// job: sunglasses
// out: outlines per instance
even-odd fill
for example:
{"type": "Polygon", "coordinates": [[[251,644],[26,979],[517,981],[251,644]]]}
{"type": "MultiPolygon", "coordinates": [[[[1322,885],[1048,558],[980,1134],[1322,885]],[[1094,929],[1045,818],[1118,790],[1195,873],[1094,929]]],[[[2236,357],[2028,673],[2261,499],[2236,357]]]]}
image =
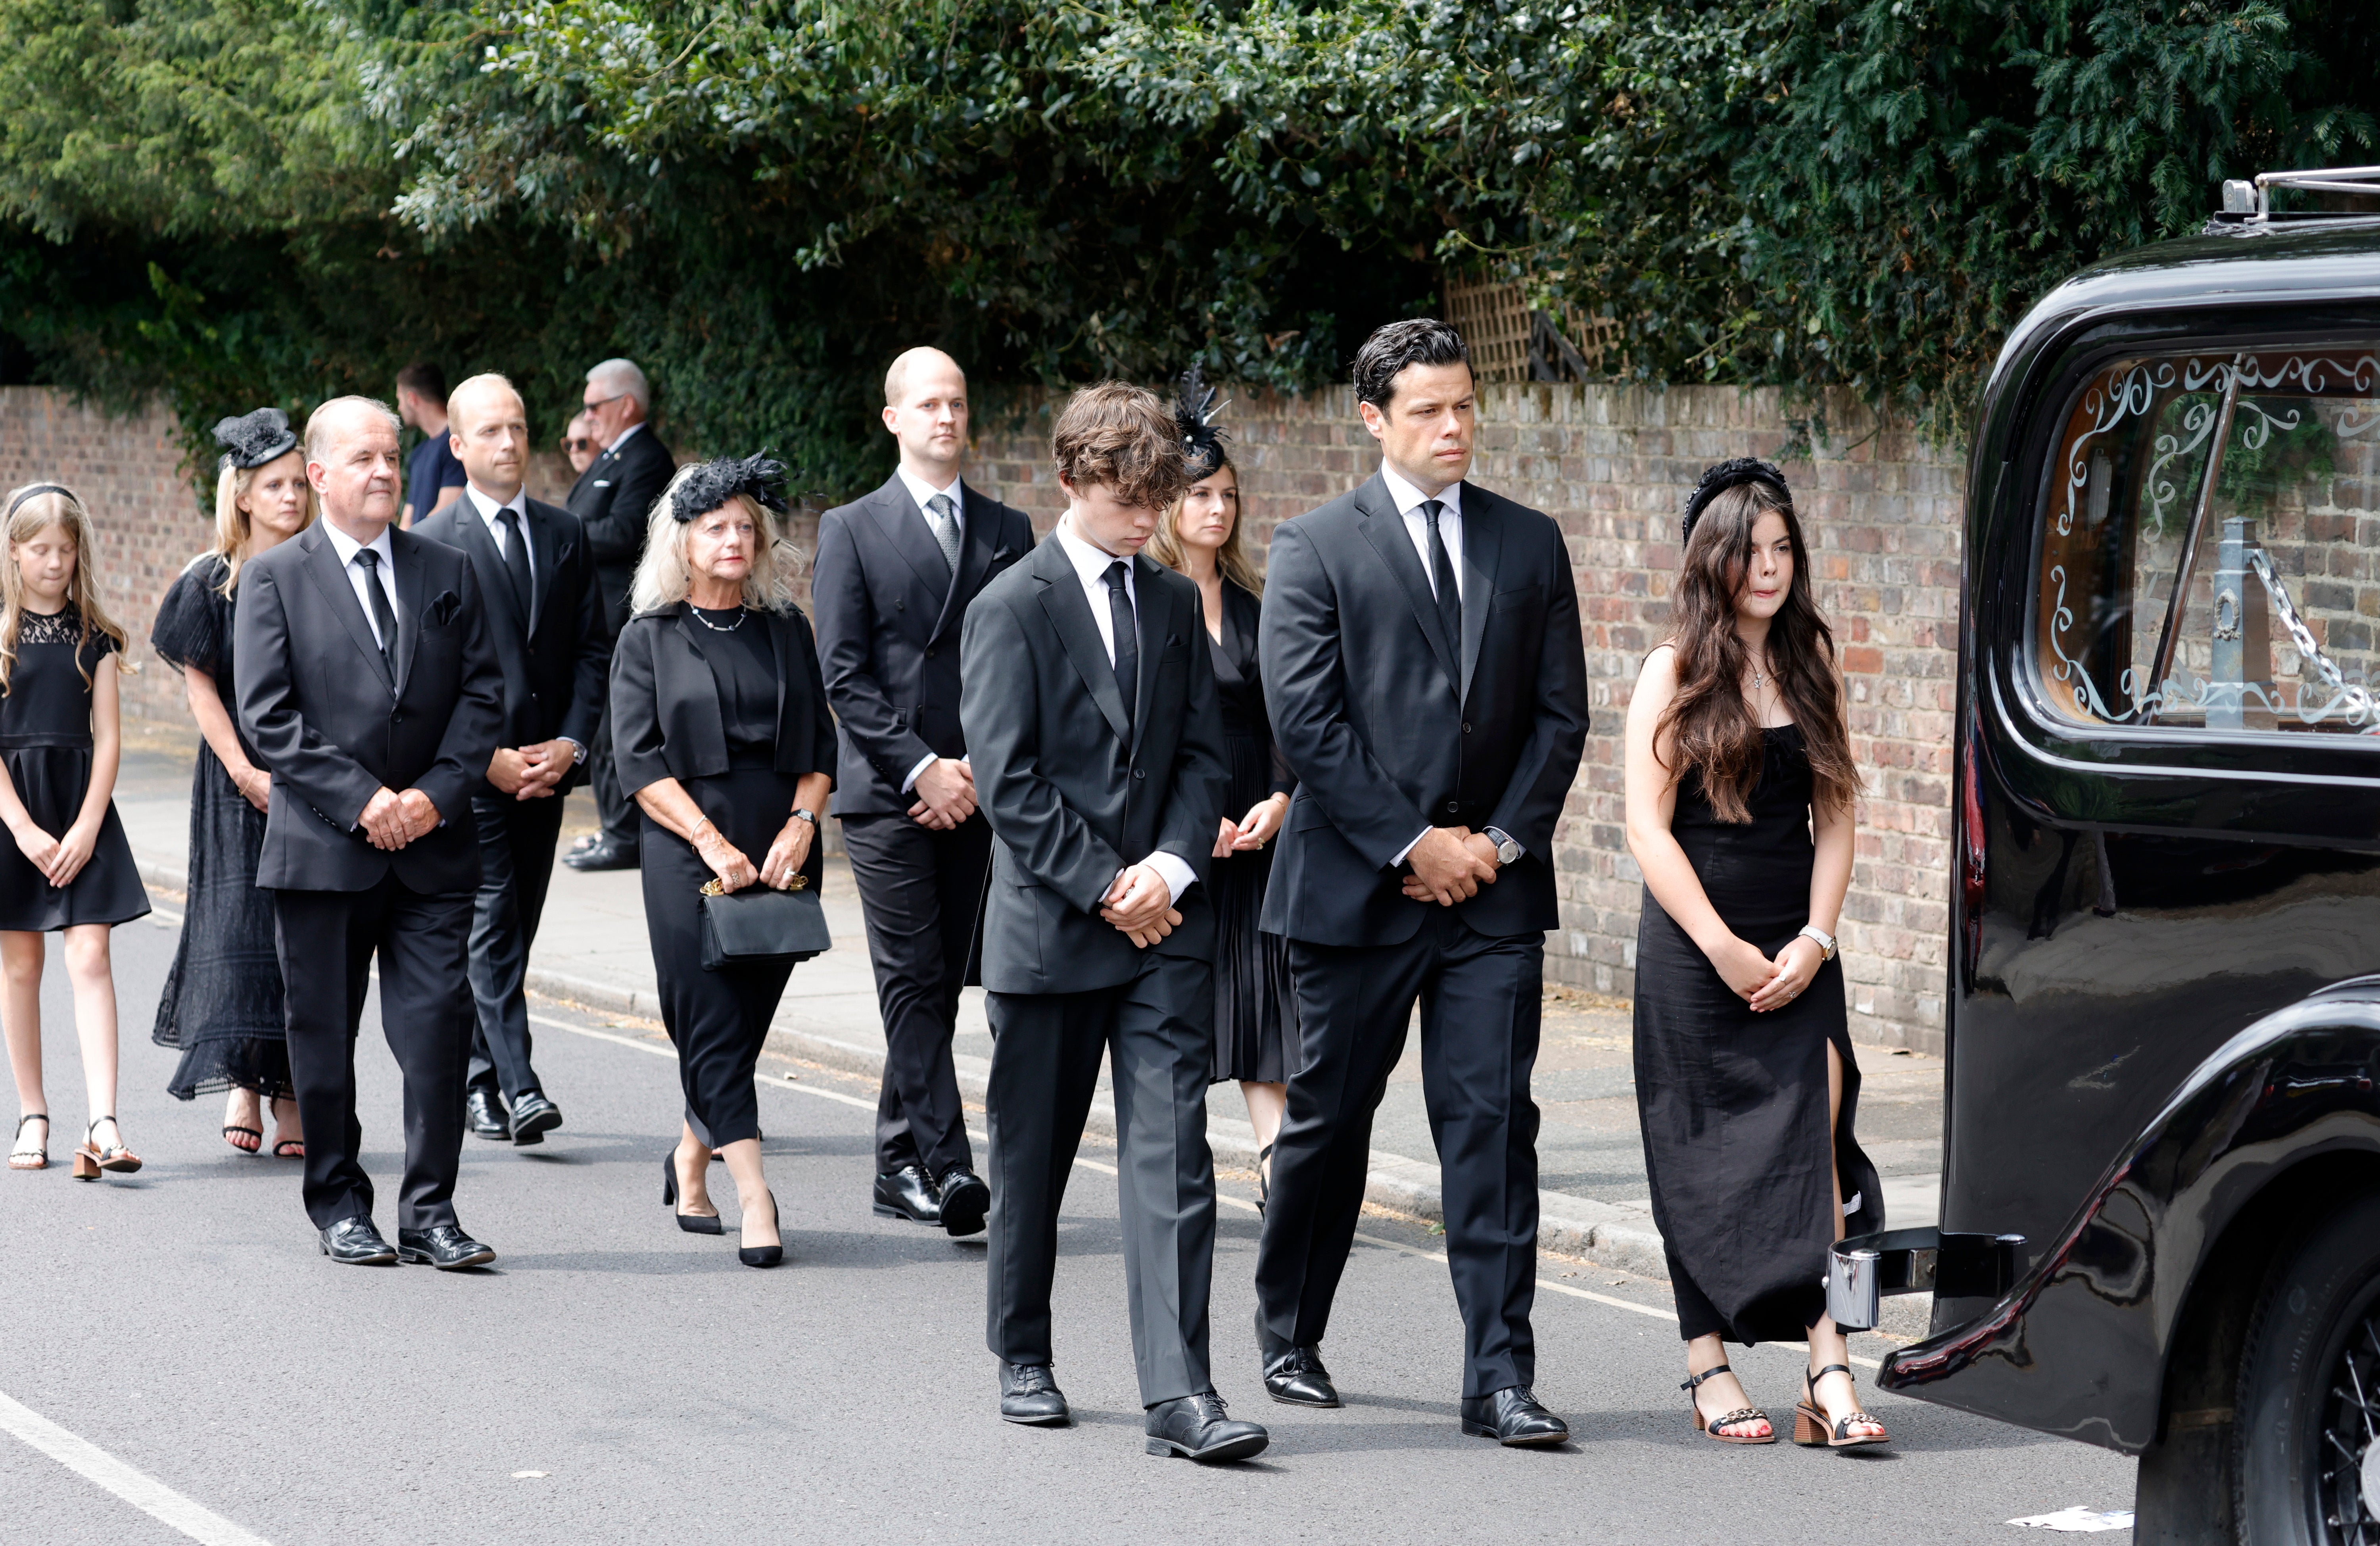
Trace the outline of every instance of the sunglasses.
{"type": "Polygon", "coordinates": [[[589,437],[565,437],[565,451],[573,453],[593,449],[595,444],[589,437]]]}

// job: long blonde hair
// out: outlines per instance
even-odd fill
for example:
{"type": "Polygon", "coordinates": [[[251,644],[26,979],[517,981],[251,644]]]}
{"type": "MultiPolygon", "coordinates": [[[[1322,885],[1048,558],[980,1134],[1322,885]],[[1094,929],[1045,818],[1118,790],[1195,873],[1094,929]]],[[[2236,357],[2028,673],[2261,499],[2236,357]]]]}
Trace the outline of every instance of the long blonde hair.
{"type": "MultiPolygon", "coordinates": [[[[252,517],[238,502],[247,494],[258,472],[283,458],[278,456],[255,468],[238,468],[226,456],[219,472],[215,493],[215,543],[199,561],[211,557],[222,560],[225,573],[216,589],[226,600],[232,597],[252,538],[252,517]]],[[[319,518],[320,507],[310,481],[306,485],[306,520],[300,531],[319,518]]],[[[301,449],[295,445],[282,456],[297,454],[301,456],[300,481],[304,481],[301,449]]]]}
{"type": "Polygon", "coordinates": [[[138,668],[123,658],[128,641],[126,631],[108,615],[101,603],[91,560],[96,545],[94,526],[79,497],[55,483],[34,482],[9,493],[5,521],[7,562],[0,566],[0,696],[6,696],[16,660],[24,609],[24,584],[14,549],[53,525],[65,526],[75,545],[75,563],[66,600],[80,617],[77,665],[87,689],[93,684],[90,673],[81,663],[81,649],[94,633],[105,636],[115,646],[120,672],[132,675],[138,668]]]}
{"type": "MultiPolygon", "coordinates": [[[[1217,552],[1217,566],[1222,577],[1261,600],[1263,578],[1247,554],[1243,539],[1245,525],[1245,491],[1240,486],[1236,469],[1226,454],[1207,478],[1229,469],[1232,474],[1234,488],[1242,496],[1235,510],[1232,530],[1217,552]]],[[[1186,500],[1187,491],[1167,506],[1146,545],[1150,558],[1178,572],[1187,574],[1185,554],[1178,534],[1178,520],[1186,500]]]]}
{"type": "MultiPolygon", "coordinates": [[[[645,547],[630,589],[633,614],[646,614],[685,601],[691,589],[691,572],[686,558],[687,539],[693,521],[677,521],[672,513],[674,493],[703,463],[692,463],[679,470],[650,510],[645,547]]],[[[793,580],[798,573],[802,556],[785,534],[780,519],[755,501],[738,493],[730,499],[741,505],[754,520],[756,538],[752,566],[743,585],[743,604],[756,609],[782,612],[793,609],[793,580]]]]}

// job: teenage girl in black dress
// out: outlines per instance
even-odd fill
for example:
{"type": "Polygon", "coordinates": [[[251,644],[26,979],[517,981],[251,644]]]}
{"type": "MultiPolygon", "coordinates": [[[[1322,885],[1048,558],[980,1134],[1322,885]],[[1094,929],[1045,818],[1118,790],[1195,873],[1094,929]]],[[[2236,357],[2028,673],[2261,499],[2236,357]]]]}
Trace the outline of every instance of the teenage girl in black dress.
{"type": "Polygon", "coordinates": [[[79,499],[59,485],[34,483],[9,494],[5,516],[6,565],[0,567],[0,820],[10,841],[0,843],[0,1016],[22,1112],[8,1163],[12,1170],[45,1168],[50,1127],[42,1079],[40,997],[47,932],[63,932],[91,1120],[72,1163],[77,1179],[137,1171],[142,1163],[126,1145],[113,1112],[117,1082],[117,1029],[109,931],[151,910],[111,797],[120,753],[117,670],[127,635],[99,605],[92,524],[79,499]]]}
{"type": "Polygon", "coordinates": [[[1842,977],[1833,937],[1852,871],[1856,785],[1830,632],[1814,603],[1805,546],[1781,472],[1747,457],[1710,469],[1689,502],[1670,639],[1648,655],[1630,707],[1625,738],[1628,846],[1645,877],[1635,987],[1634,1065],[1655,1216],[1667,1246],[1696,1430],[1721,1443],[1772,1443],[1776,1433],[1724,1362],[1723,1342],[1808,1340],[1811,1367],[1796,1413],[1796,1442],[1841,1447],[1885,1443],[1885,1429],[1857,1409],[1843,1335],[1825,1312],[1822,1284],[1829,1244],[1846,1234],[1884,1228],[1876,1174],[1852,1135],[1859,1077],[1848,1036],[1842,977]]]}

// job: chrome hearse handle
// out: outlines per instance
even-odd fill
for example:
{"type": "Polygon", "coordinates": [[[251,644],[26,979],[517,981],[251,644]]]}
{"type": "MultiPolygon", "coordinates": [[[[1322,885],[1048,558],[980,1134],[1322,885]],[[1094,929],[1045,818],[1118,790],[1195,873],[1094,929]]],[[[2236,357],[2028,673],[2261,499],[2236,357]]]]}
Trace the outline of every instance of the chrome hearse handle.
{"type": "Polygon", "coordinates": [[[1828,1311],[1840,1328],[1848,1331],[1873,1329],[1878,1322],[1882,1296],[1927,1292],[1949,1296],[2000,1296],[2017,1282],[2023,1236],[1943,1232],[1935,1228],[1914,1228],[1849,1237],[1832,1245],[1827,1284],[1828,1311]]]}

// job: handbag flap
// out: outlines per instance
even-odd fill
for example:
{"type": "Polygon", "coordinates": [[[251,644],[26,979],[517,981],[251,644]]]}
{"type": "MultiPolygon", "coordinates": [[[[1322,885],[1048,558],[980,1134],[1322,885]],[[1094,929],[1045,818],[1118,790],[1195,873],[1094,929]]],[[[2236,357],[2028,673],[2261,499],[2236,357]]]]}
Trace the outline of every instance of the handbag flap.
{"type": "Polygon", "coordinates": [[[720,954],[729,959],[814,956],[831,948],[832,941],[820,896],[815,891],[788,892],[749,885],[735,893],[702,896],[701,903],[720,954]]]}

